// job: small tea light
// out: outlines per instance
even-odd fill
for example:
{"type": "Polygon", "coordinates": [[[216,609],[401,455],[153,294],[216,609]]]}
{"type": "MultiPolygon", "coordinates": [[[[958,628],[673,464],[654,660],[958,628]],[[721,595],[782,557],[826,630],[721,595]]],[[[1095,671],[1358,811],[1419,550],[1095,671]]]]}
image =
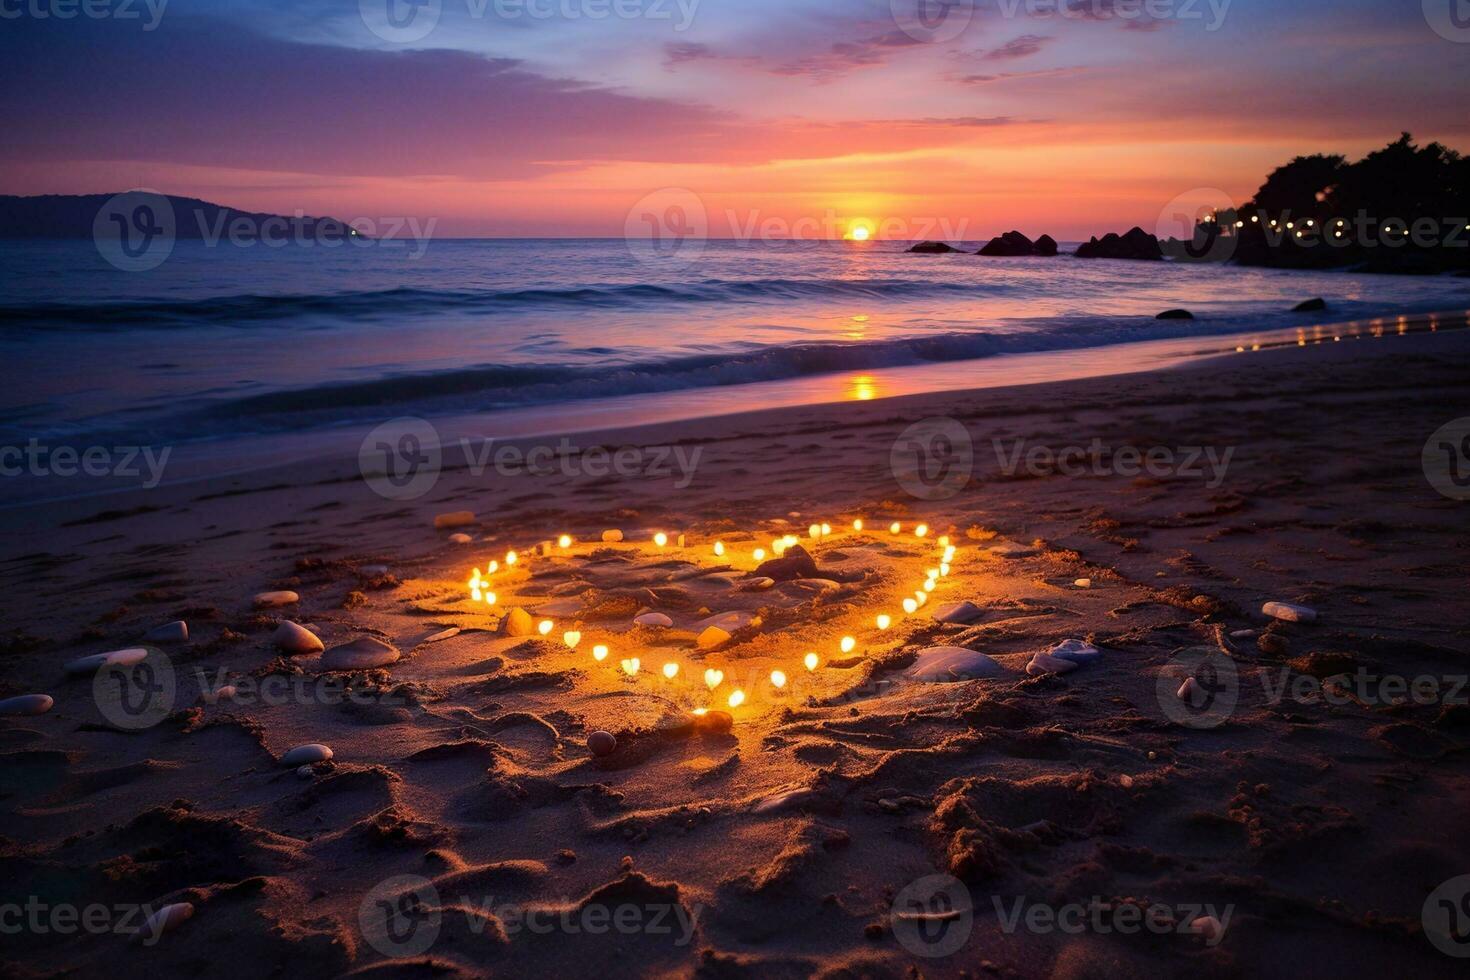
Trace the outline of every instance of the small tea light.
{"type": "Polygon", "coordinates": [[[666,546],[668,542],[667,534],[663,532],[657,532],[653,537],[654,544],[661,548],[666,546]]]}
{"type": "Polygon", "coordinates": [[[723,671],[711,668],[705,671],[704,676],[704,680],[708,688],[712,690],[719,686],[722,682],[724,678],[723,671]]]}
{"type": "Polygon", "coordinates": [[[725,547],[722,541],[716,541],[713,546],[714,554],[717,556],[723,556],[725,553],[725,547]]]}
{"type": "Polygon", "coordinates": [[[905,598],[902,604],[906,614],[912,615],[917,611],[918,605],[917,601],[913,598],[905,598]]]}
{"type": "Polygon", "coordinates": [[[568,631],[563,634],[564,643],[571,649],[575,649],[580,642],[582,637],[580,631],[568,631]]]}
{"type": "Polygon", "coordinates": [[[927,536],[929,529],[927,524],[919,524],[914,531],[916,537],[922,538],[927,536]]]}
{"type": "Polygon", "coordinates": [[[840,642],[840,648],[843,653],[850,653],[856,647],[856,639],[850,636],[845,636],[840,642]]]}
{"type": "Polygon", "coordinates": [[[863,519],[857,519],[852,522],[852,527],[854,531],[859,532],[863,530],[863,519]]]}
{"type": "Polygon", "coordinates": [[[727,700],[728,706],[732,708],[736,708],[743,704],[746,699],[745,693],[739,689],[730,694],[727,700]]]}
{"type": "Polygon", "coordinates": [[[895,534],[900,533],[901,529],[901,524],[898,522],[893,522],[889,528],[890,533],[895,534]]]}
{"type": "Polygon", "coordinates": [[[542,620],[538,625],[538,630],[541,635],[545,636],[550,634],[554,627],[553,620],[542,620]]]}
{"type": "Polygon", "coordinates": [[[773,670],[770,676],[771,682],[775,688],[780,689],[784,688],[787,682],[787,678],[784,672],[777,670],[773,670]]]}
{"type": "Polygon", "coordinates": [[[480,589],[472,584],[471,591],[472,600],[479,603],[482,599],[482,594],[480,589]]]}
{"type": "Polygon", "coordinates": [[[669,662],[664,665],[662,670],[665,677],[671,680],[675,678],[679,672],[679,665],[674,662],[669,662]]]}
{"type": "Polygon", "coordinates": [[[752,553],[754,560],[758,562],[764,561],[766,557],[765,549],[757,548],[752,553]]]}
{"type": "Polygon", "coordinates": [[[484,592],[484,601],[489,605],[493,606],[497,604],[498,600],[497,593],[493,592],[484,592]]]}
{"type": "Polygon", "coordinates": [[[562,534],[558,540],[558,546],[564,549],[571,547],[573,540],[570,535],[562,534]]]}
{"type": "Polygon", "coordinates": [[[879,614],[876,618],[876,625],[879,630],[885,630],[889,628],[891,624],[891,617],[887,614],[879,614]]]}
{"type": "Polygon", "coordinates": [[[939,571],[941,576],[949,576],[951,568],[949,562],[945,562],[940,565],[939,571]]]}
{"type": "Polygon", "coordinates": [[[929,597],[928,591],[920,590],[916,590],[915,597],[918,606],[923,606],[927,601],[929,597]]]}
{"type": "Polygon", "coordinates": [[[518,556],[515,551],[508,551],[505,559],[507,567],[517,564],[518,556]]]}
{"type": "Polygon", "coordinates": [[[815,671],[819,665],[820,661],[818,655],[814,652],[809,652],[805,655],[803,663],[808,671],[815,671]]]}
{"type": "Polygon", "coordinates": [[[832,533],[832,529],[831,525],[827,523],[823,523],[820,528],[822,536],[828,536],[832,533]]]}
{"type": "Polygon", "coordinates": [[[944,535],[939,538],[938,542],[941,547],[949,547],[950,543],[950,539],[948,535],[944,535]]]}
{"type": "Polygon", "coordinates": [[[493,574],[499,570],[499,561],[493,560],[487,564],[487,574],[493,574]]]}
{"type": "Polygon", "coordinates": [[[599,662],[604,661],[608,656],[610,652],[608,646],[599,644],[593,647],[592,654],[595,660],[599,662]]]}
{"type": "Polygon", "coordinates": [[[933,578],[930,578],[925,580],[924,591],[931,592],[937,587],[937,580],[933,578]]]}
{"type": "Polygon", "coordinates": [[[822,532],[822,526],[818,524],[812,524],[808,529],[809,538],[815,539],[820,537],[822,532]]]}
{"type": "Polygon", "coordinates": [[[774,539],[771,543],[772,552],[778,557],[782,556],[787,547],[786,541],[783,537],[782,539],[774,539]]]}
{"type": "Polygon", "coordinates": [[[629,676],[633,676],[637,674],[641,666],[639,658],[631,658],[621,661],[622,670],[629,676]]]}

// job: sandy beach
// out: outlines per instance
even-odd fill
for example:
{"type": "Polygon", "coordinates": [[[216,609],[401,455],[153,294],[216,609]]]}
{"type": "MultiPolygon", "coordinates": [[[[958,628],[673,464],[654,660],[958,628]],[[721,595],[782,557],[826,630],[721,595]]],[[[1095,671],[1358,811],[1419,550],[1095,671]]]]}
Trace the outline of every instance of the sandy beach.
{"type": "Polygon", "coordinates": [[[395,485],[350,456],[195,483],[4,510],[2,698],[50,695],[44,715],[0,717],[0,880],[33,924],[5,936],[0,971],[11,976],[562,976],[837,977],[1458,976],[1464,968],[1424,932],[1424,909],[1438,887],[1470,871],[1470,844],[1459,830],[1470,802],[1466,503],[1436,491],[1421,459],[1430,434],[1470,412],[1470,332],[1394,329],[1379,335],[1241,353],[1151,373],[791,408],[495,446],[509,463],[451,445],[426,490],[395,485]],[[76,658],[145,648],[147,667],[63,672],[76,658]],[[56,909],[93,907],[114,930],[69,928],[56,909]],[[146,634],[173,621],[187,622],[186,640],[146,634]],[[938,447],[939,470],[907,452],[914,444],[938,447]]]}

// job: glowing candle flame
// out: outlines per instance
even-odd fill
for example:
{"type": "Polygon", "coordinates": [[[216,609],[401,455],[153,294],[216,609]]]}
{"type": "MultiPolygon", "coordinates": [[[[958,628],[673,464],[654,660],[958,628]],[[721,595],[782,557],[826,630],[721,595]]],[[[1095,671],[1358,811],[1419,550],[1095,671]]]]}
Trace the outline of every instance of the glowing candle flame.
{"type": "Polygon", "coordinates": [[[663,673],[666,678],[671,679],[675,678],[679,672],[679,664],[670,661],[663,666],[663,673]]]}
{"type": "Polygon", "coordinates": [[[903,600],[903,607],[906,613],[911,615],[917,611],[918,604],[914,598],[907,598],[903,600]]]}
{"type": "Polygon", "coordinates": [[[855,648],[856,642],[855,638],[849,636],[841,638],[840,647],[843,653],[849,653],[855,648]]]}
{"type": "Polygon", "coordinates": [[[606,659],[610,653],[608,646],[599,644],[594,647],[592,653],[595,660],[600,662],[606,659]]]}
{"type": "Polygon", "coordinates": [[[764,549],[758,548],[753,550],[753,557],[755,561],[760,562],[766,558],[766,553],[764,549]]]}
{"type": "Polygon", "coordinates": [[[927,536],[929,529],[927,524],[919,524],[915,529],[915,536],[921,538],[927,536]]]}
{"type": "Polygon", "coordinates": [[[891,624],[891,617],[887,614],[879,614],[876,618],[876,625],[879,630],[887,630],[891,624]]]}
{"type": "Polygon", "coordinates": [[[492,606],[496,605],[498,598],[496,592],[484,592],[484,600],[487,604],[492,606]]]}
{"type": "Polygon", "coordinates": [[[827,523],[823,523],[820,528],[822,536],[827,536],[831,534],[832,530],[831,525],[827,523]]]}
{"type": "Polygon", "coordinates": [[[559,537],[558,542],[559,547],[563,548],[563,549],[571,547],[573,540],[569,535],[564,534],[559,537]]]}
{"type": "Polygon", "coordinates": [[[477,586],[472,586],[471,593],[473,601],[478,602],[482,600],[482,594],[480,590],[477,586]]]}
{"type": "Polygon", "coordinates": [[[773,686],[779,689],[783,689],[787,682],[787,678],[783,671],[777,670],[773,670],[770,676],[773,686]]]}
{"type": "Polygon", "coordinates": [[[809,537],[813,539],[820,537],[821,533],[821,525],[817,524],[811,524],[808,530],[809,537]]]}
{"type": "Polygon", "coordinates": [[[707,687],[712,690],[717,687],[723,682],[724,676],[723,672],[712,668],[705,671],[704,678],[707,687]]]}
{"type": "Polygon", "coordinates": [[[571,649],[575,649],[582,637],[580,631],[568,631],[563,634],[564,643],[571,649]]]}
{"type": "Polygon", "coordinates": [[[509,551],[507,554],[505,560],[508,567],[517,563],[518,557],[517,553],[514,551],[509,551]]]}
{"type": "Polygon", "coordinates": [[[493,574],[499,569],[499,561],[493,560],[489,562],[486,573],[493,574]]]}
{"type": "Polygon", "coordinates": [[[950,544],[950,539],[948,535],[944,535],[939,538],[938,542],[941,547],[945,547],[947,548],[950,544]]]}
{"type": "Polygon", "coordinates": [[[641,666],[639,658],[632,658],[621,661],[622,670],[629,676],[633,676],[637,674],[641,666]]]}
{"type": "Polygon", "coordinates": [[[940,576],[948,576],[950,573],[951,567],[949,563],[945,562],[940,565],[940,576]]]}
{"type": "Polygon", "coordinates": [[[894,522],[889,526],[890,533],[895,534],[900,533],[901,529],[901,524],[898,522],[894,522]]]}
{"type": "Polygon", "coordinates": [[[859,532],[863,530],[863,523],[862,519],[855,519],[852,524],[853,530],[859,532]]]}
{"type": "Polygon", "coordinates": [[[659,532],[654,535],[653,540],[656,545],[661,548],[666,546],[668,541],[667,533],[659,532]]]}
{"type": "Polygon", "coordinates": [[[736,708],[743,704],[746,697],[743,691],[737,690],[730,694],[728,701],[729,707],[736,708]]]}
{"type": "Polygon", "coordinates": [[[804,658],[804,665],[808,671],[815,671],[819,664],[819,656],[814,652],[808,652],[804,658]]]}
{"type": "Polygon", "coordinates": [[[725,552],[725,547],[722,541],[716,541],[713,548],[715,556],[723,556],[725,552]]]}
{"type": "Polygon", "coordinates": [[[552,620],[543,620],[538,625],[538,629],[541,635],[545,636],[550,634],[554,627],[554,624],[552,620]]]}

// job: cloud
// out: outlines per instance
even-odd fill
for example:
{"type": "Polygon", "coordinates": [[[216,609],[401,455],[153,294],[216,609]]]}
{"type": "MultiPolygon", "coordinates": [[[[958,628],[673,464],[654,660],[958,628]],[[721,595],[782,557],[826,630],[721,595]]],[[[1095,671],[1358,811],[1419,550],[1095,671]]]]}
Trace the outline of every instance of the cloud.
{"type": "Polygon", "coordinates": [[[987,60],[1010,60],[1024,58],[1038,53],[1049,43],[1055,39],[1049,36],[1033,34],[1023,34],[984,54],[983,58],[987,60]]]}

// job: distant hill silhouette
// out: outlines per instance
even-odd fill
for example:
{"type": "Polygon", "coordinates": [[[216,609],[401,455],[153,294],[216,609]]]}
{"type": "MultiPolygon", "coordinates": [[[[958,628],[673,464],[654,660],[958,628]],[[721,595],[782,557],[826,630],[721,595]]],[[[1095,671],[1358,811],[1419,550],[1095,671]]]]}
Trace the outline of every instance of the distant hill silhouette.
{"type": "MultiPolygon", "coordinates": [[[[346,222],[330,217],[286,216],[244,211],[197,199],[167,195],[149,195],[156,198],[166,198],[173,211],[174,237],[179,240],[194,240],[233,236],[289,240],[301,238],[317,241],[341,240],[358,235],[346,222]]],[[[82,195],[0,196],[0,238],[91,239],[98,214],[115,194],[82,195]]]]}

